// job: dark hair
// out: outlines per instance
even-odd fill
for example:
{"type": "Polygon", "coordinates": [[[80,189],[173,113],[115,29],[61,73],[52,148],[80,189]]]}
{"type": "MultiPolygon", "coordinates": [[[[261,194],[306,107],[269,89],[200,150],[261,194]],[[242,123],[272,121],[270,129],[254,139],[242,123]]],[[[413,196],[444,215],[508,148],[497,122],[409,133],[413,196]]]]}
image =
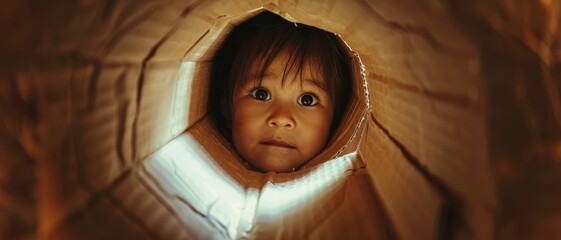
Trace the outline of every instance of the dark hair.
{"type": "Polygon", "coordinates": [[[226,137],[230,139],[230,131],[228,127],[231,122],[232,96],[235,86],[254,79],[261,81],[272,61],[280,54],[288,54],[289,58],[281,81],[287,81],[286,77],[292,70],[296,73],[294,81],[297,76],[302,76],[303,69],[306,64],[313,64],[318,66],[312,74],[323,76],[326,90],[330,97],[334,107],[334,114],[332,126],[332,132],[337,128],[347,106],[352,88],[350,59],[345,46],[341,39],[334,34],[311,26],[289,22],[270,12],[264,12],[235,28],[225,41],[215,58],[211,75],[212,82],[209,103],[213,109],[220,109],[215,116],[219,129],[226,137]],[[255,76],[249,76],[251,66],[257,61],[255,76]]]}

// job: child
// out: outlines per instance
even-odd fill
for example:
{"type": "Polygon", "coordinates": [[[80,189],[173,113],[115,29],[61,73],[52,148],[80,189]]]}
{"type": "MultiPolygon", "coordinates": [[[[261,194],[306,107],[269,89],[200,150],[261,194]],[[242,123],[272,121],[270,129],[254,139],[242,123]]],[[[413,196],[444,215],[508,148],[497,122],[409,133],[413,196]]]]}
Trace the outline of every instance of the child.
{"type": "Polygon", "coordinates": [[[223,46],[222,52],[218,53],[213,66],[213,83],[211,95],[219,98],[210,103],[221,110],[217,120],[222,132],[233,144],[239,155],[253,167],[260,171],[291,172],[310,160],[324,149],[345,111],[352,86],[349,61],[342,41],[333,34],[314,27],[289,22],[271,13],[265,12],[237,28],[223,46]]]}

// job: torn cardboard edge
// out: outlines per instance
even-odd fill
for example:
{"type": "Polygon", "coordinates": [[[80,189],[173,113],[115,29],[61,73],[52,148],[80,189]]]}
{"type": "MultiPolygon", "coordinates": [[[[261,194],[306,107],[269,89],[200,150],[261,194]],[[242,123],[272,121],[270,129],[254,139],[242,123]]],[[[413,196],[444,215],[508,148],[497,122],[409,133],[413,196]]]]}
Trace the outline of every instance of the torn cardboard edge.
{"type": "MultiPolygon", "coordinates": [[[[239,157],[232,153],[233,149],[224,138],[207,137],[218,133],[208,117],[193,126],[186,132],[159,150],[143,162],[143,172],[152,176],[149,180],[165,196],[180,196],[186,204],[201,216],[211,222],[221,232],[230,238],[244,238],[256,234],[261,236],[273,233],[263,227],[274,225],[287,214],[296,211],[307,211],[300,207],[322,195],[329,197],[331,192],[335,191],[345,184],[346,179],[359,170],[365,171],[356,153],[350,153],[328,161],[314,168],[310,168],[293,173],[260,173],[247,169],[235,158],[239,157]],[[261,230],[255,229],[261,226],[261,230]]],[[[314,213],[329,216],[328,212],[318,211],[314,213]]]]}

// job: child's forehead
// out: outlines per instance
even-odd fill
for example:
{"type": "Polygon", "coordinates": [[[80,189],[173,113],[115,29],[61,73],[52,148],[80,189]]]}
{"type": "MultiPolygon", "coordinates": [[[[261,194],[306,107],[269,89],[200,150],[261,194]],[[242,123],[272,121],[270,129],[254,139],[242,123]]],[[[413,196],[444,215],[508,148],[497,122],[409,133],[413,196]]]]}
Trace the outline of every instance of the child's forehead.
{"type": "Polygon", "coordinates": [[[276,78],[280,78],[284,77],[302,81],[307,80],[312,80],[324,84],[324,70],[317,58],[310,56],[300,56],[295,54],[291,54],[286,51],[282,51],[270,61],[268,65],[266,56],[250,59],[248,66],[248,75],[249,79],[259,79],[267,77],[276,78]]]}
{"type": "Polygon", "coordinates": [[[246,77],[244,81],[247,85],[257,86],[275,84],[279,84],[283,86],[288,85],[298,85],[303,88],[316,88],[325,91],[326,87],[325,79],[323,76],[323,72],[318,68],[314,68],[307,64],[298,69],[298,66],[293,66],[291,70],[286,64],[276,64],[273,62],[267,69],[253,70],[246,77]]]}

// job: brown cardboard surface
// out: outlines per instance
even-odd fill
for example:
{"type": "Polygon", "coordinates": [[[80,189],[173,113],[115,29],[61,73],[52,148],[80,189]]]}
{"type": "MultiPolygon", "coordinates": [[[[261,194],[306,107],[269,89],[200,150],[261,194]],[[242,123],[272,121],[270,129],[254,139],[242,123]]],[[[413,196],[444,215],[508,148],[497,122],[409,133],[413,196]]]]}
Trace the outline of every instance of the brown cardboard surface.
{"type": "Polygon", "coordinates": [[[359,153],[364,160],[369,171],[372,183],[380,193],[380,198],[388,217],[392,223],[396,234],[399,239],[434,239],[439,238],[440,231],[444,231],[439,220],[443,217],[441,212],[445,210],[446,200],[432,184],[419,172],[415,168],[403,154],[398,147],[394,145],[391,141],[371,119],[367,126],[367,133],[363,142],[364,146],[371,146],[360,149],[359,153]]]}
{"type": "MultiPolygon", "coordinates": [[[[373,116],[413,159],[419,170],[428,172],[436,182],[443,184],[447,190],[459,199],[462,211],[474,211],[461,213],[460,219],[466,216],[490,216],[481,212],[493,213],[497,201],[490,167],[488,163],[485,140],[484,93],[478,63],[479,54],[472,44],[466,41],[461,32],[456,31],[447,13],[440,12],[439,6],[423,3],[392,4],[372,1],[365,4],[371,18],[379,24],[379,28],[359,37],[375,36],[375,41],[371,41],[367,44],[358,44],[365,51],[358,51],[369,71],[368,77],[373,116]],[[430,19],[425,17],[430,13],[430,19]]],[[[478,220],[464,218],[476,238],[492,238],[492,232],[478,223],[491,221],[484,217],[478,220]]]]}
{"type": "Polygon", "coordinates": [[[358,239],[362,238],[375,239],[391,239],[393,235],[390,231],[383,212],[378,199],[374,192],[374,188],[370,185],[371,181],[365,168],[355,172],[347,181],[345,188],[344,198],[340,206],[330,213],[327,219],[323,220],[321,224],[306,234],[311,239],[358,239]]]}
{"type": "Polygon", "coordinates": [[[478,43],[482,56],[481,71],[485,77],[486,100],[487,142],[490,163],[496,183],[497,193],[501,206],[495,225],[496,238],[505,239],[523,238],[536,239],[561,238],[559,223],[561,205],[557,204],[560,200],[561,169],[559,163],[559,144],[561,137],[561,102],[559,96],[560,77],[559,64],[561,60],[559,53],[560,27],[560,1],[528,2],[520,2],[513,5],[508,1],[498,1],[493,4],[475,4],[467,2],[454,6],[453,13],[463,18],[461,24],[479,22],[464,30],[478,43]],[[458,14],[460,9],[465,10],[465,14],[458,14]]]}
{"type": "MultiPolygon", "coordinates": [[[[247,169],[233,150],[218,133],[206,117],[192,127],[188,131],[159,150],[144,162],[141,175],[148,175],[146,187],[156,189],[173,212],[180,216],[185,214],[183,209],[196,213],[203,222],[210,222],[217,231],[231,238],[307,238],[313,235],[326,236],[324,231],[340,232],[344,229],[351,231],[358,236],[387,236],[379,207],[366,176],[366,171],[355,153],[337,158],[313,168],[293,173],[278,174],[270,173],[264,174],[247,169]],[[340,217],[349,220],[349,224],[360,219],[361,224],[351,225],[339,222],[339,230],[325,226],[324,220],[340,217]],[[369,211],[367,215],[357,216],[348,213],[355,211],[369,211]],[[365,193],[356,198],[349,196],[360,193],[365,193]],[[363,203],[364,207],[357,208],[357,204],[363,203]]],[[[141,209],[132,207],[128,210],[141,214],[141,209]]],[[[195,235],[201,228],[190,228],[195,235]]],[[[195,220],[189,220],[182,224],[190,225],[195,220]]]]}
{"type": "Polygon", "coordinates": [[[77,156],[80,160],[80,173],[84,174],[85,184],[94,189],[104,189],[121,174],[124,169],[132,166],[132,121],[136,107],[136,91],[136,79],[138,78],[140,69],[133,67],[102,67],[95,72],[90,65],[76,70],[71,87],[73,94],[72,98],[76,100],[73,104],[72,111],[76,113],[74,136],[78,139],[74,140],[81,146],[77,152],[77,156]],[[81,74],[86,72],[96,76],[89,78],[81,74]]]}
{"type": "MultiPolygon", "coordinates": [[[[147,180],[157,186],[164,193],[163,197],[174,203],[169,205],[183,205],[201,217],[202,221],[216,228],[216,231],[231,238],[236,237],[241,211],[245,207],[246,196],[244,182],[239,182],[229,176],[228,171],[233,172],[237,169],[225,169],[216,162],[222,161],[227,164],[232,164],[235,158],[222,144],[218,144],[212,137],[208,138],[202,136],[208,136],[209,131],[204,126],[209,127],[208,123],[201,122],[193,127],[193,131],[182,135],[158,151],[144,163],[146,174],[153,176],[147,180]],[[213,160],[211,153],[217,154],[217,160],[213,160]]],[[[243,168],[241,163],[237,161],[238,169],[242,171],[239,176],[246,177],[246,182],[260,183],[255,173],[247,174],[249,170],[243,168]]],[[[197,227],[191,231],[199,231],[197,227]]],[[[177,213],[181,216],[182,212],[177,213]]]]}
{"type": "MultiPolygon", "coordinates": [[[[0,234],[6,235],[13,229],[35,229],[37,220],[36,213],[36,204],[34,184],[36,180],[35,171],[35,165],[33,160],[25,151],[14,133],[22,130],[22,126],[25,122],[19,114],[6,112],[2,114],[4,124],[0,125],[0,156],[2,156],[2,161],[0,161],[0,186],[2,186],[0,193],[0,204],[4,211],[0,216],[0,234]]],[[[23,98],[18,95],[16,82],[4,81],[0,81],[0,97],[3,103],[11,105],[15,108],[19,108],[25,105],[23,98]]],[[[30,231],[26,232],[12,233],[17,236],[32,238],[34,234],[30,231]]]]}
{"type": "MultiPolygon", "coordinates": [[[[486,154],[485,141],[484,124],[480,114],[482,110],[476,101],[472,103],[461,101],[446,100],[446,94],[431,94],[415,88],[411,88],[386,81],[375,76],[370,85],[372,90],[371,94],[377,97],[372,102],[373,116],[402,146],[407,152],[415,157],[416,161],[438,181],[447,186],[453,194],[458,196],[466,207],[462,207],[462,211],[469,209],[474,213],[463,213],[467,216],[474,214],[479,215],[479,208],[487,209],[485,211],[492,212],[497,200],[489,166],[486,160],[486,154]]],[[[486,222],[488,220],[471,220],[469,224],[478,229],[486,229],[483,227],[476,227],[480,221],[486,222]]],[[[476,234],[484,238],[490,238],[489,232],[483,231],[476,234]]]]}
{"type": "Polygon", "coordinates": [[[145,139],[136,143],[137,153],[136,160],[142,159],[166,143],[204,115],[207,110],[206,103],[207,95],[207,85],[201,80],[208,77],[209,63],[181,62],[183,63],[166,62],[168,63],[153,63],[148,65],[144,73],[141,94],[140,106],[138,111],[137,134],[139,139],[145,139]],[[193,98],[194,93],[199,93],[196,102],[193,98]],[[166,103],[162,105],[159,103],[166,103]]]}
{"type": "Polygon", "coordinates": [[[75,7],[48,8],[44,23],[15,30],[23,36],[36,36],[37,42],[12,43],[1,48],[3,52],[21,51],[15,59],[31,52],[36,59],[13,63],[22,74],[17,80],[22,97],[28,101],[32,112],[16,137],[28,155],[37,162],[38,213],[39,237],[73,237],[89,234],[99,237],[224,238],[310,238],[339,237],[344,228],[357,227],[349,236],[368,237],[435,238],[441,226],[437,225],[442,205],[450,194],[459,199],[460,217],[467,227],[458,231],[473,232],[478,239],[493,236],[494,189],[485,148],[483,93],[476,50],[438,5],[416,2],[411,4],[367,1],[230,1],[108,2],[81,2],[75,7]],[[316,26],[339,34],[362,59],[366,69],[355,69],[355,95],[344,125],[324,152],[298,172],[285,174],[263,174],[249,170],[210,124],[206,116],[208,74],[214,53],[226,35],[238,23],[262,10],[269,10],[290,20],[316,26]],[[75,12],[64,21],[51,19],[64,14],[67,8],[75,12]],[[98,223],[99,232],[86,227],[98,223]],[[359,75],[367,73],[368,86],[359,75]],[[32,28],[45,29],[35,35],[32,28]]]}
{"type": "Polygon", "coordinates": [[[464,182],[463,179],[469,178],[473,170],[484,171],[485,169],[481,161],[475,159],[483,159],[484,150],[477,146],[483,137],[483,129],[481,129],[481,120],[476,113],[478,109],[467,109],[422,96],[422,94],[397,87],[393,87],[389,84],[382,82],[374,84],[372,94],[378,96],[373,103],[373,114],[380,123],[391,132],[392,136],[396,138],[415,156],[432,172],[442,178],[447,179],[448,184],[452,185],[462,194],[481,199],[493,200],[492,188],[483,191],[480,186],[487,186],[485,178],[475,178],[469,184],[464,182]],[[456,161],[449,161],[453,158],[460,159],[456,161]],[[416,102],[416,104],[407,104],[411,102],[416,102]]]}
{"type": "Polygon", "coordinates": [[[134,4],[143,7],[147,8],[143,11],[137,11],[137,15],[129,15],[130,22],[124,22],[123,25],[126,26],[120,33],[121,35],[109,42],[108,47],[108,54],[105,58],[105,61],[114,62],[135,63],[140,64],[153,55],[154,49],[159,47],[161,40],[167,36],[177,20],[181,16],[184,5],[178,1],[174,3],[172,2],[167,4],[163,3],[155,3],[145,2],[144,4],[138,3],[134,4]]]}
{"type": "MultiPolygon", "coordinates": [[[[177,213],[162,201],[162,197],[156,194],[154,189],[148,186],[145,179],[150,179],[150,177],[142,174],[141,170],[127,173],[111,191],[109,195],[115,205],[120,208],[123,213],[129,215],[129,218],[134,221],[153,237],[158,237],[164,239],[177,239],[194,238],[196,235],[189,232],[184,226],[185,225],[181,218],[177,217],[177,213]]],[[[209,226],[202,225],[198,225],[196,219],[190,219],[190,226],[202,229],[209,226]]],[[[183,215],[188,215],[188,211],[182,211],[183,215]]]]}
{"type": "MultiPolygon", "coordinates": [[[[223,37],[240,20],[266,8],[288,19],[314,25],[340,34],[361,57],[367,69],[373,114],[370,120],[384,131],[377,138],[389,137],[409,162],[394,172],[408,171],[435,185],[457,205],[459,224],[450,238],[465,239],[559,238],[560,206],[561,103],[559,94],[560,38],[560,1],[459,0],[419,1],[330,0],[326,1],[262,0],[232,1],[218,0],[180,1],[122,0],[76,1],[58,0],[46,2],[21,0],[0,2],[0,111],[0,238],[91,238],[114,237],[138,239],[154,237],[144,231],[158,225],[141,225],[134,219],[151,213],[127,198],[126,189],[133,189],[136,199],[139,181],[152,175],[144,169],[132,170],[154,161],[146,158],[188,129],[192,133],[205,114],[204,77],[193,77],[193,82],[181,80],[184,62],[195,65],[208,63],[223,37]],[[123,214],[120,201],[138,215],[123,214]],[[118,199],[106,197],[118,188],[118,199]],[[131,171],[142,177],[130,180],[131,171]],[[159,75],[166,77],[159,86],[159,75]]],[[[372,181],[371,192],[359,190],[364,187],[348,187],[343,204],[366,202],[372,191],[382,207],[402,202],[395,189],[380,187],[385,184],[408,190],[411,179],[396,178],[396,182],[385,180],[372,181]]],[[[197,235],[168,234],[166,229],[160,233],[167,237],[209,238],[226,236],[186,204],[175,204],[181,224],[167,226],[200,227],[197,235]]],[[[336,218],[352,219],[345,207],[340,207],[308,236],[322,238],[337,226],[336,218]]],[[[320,168],[329,158],[354,152],[351,147],[337,155],[339,143],[334,143],[322,156],[309,164],[309,168],[297,173],[302,176],[320,168]]],[[[358,168],[365,166],[368,177],[384,179],[371,173],[372,166],[389,155],[383,148],[377,154],[355,162],[358,168]]],[[[231,162],[216,162],[221,168],[230,169],[232,178],[243,183],[248,171],[233,158],[231,162]]],[[[247,232],[255,214],[245,211],[236,232],[247,232]]],[[[349,146],[360,144],[362,153],[375,147],[376,143],[365,145],[362,138],[355,138],[349,146]]],[[[260,192],[248,192],[246,205],[255,206],[260,192]]],[[[389,219],[406,218],[393,211],[380,207],[389,219]]],[[[290,174],[263,177],[290,182],[290,174]]],[[[204,73],[204,67],[188,67],[187,79],[199,70],[204,73]]],[[[148,182],[151,190],[148,197],[164,195],[148,182]]],[[[424,209],[410,209],[412,215],[421,216],[424,209]]],[[[205,138],[222,143],[209,131],[205,138]]],[[[208,152],[212,159],[222,156],[219,152],[208,152]]],[[[352,131],[346,129],[339,136],[342,140],[352,131]]],[[[371,138],[369,129],[356,128],[371,138]]],[[[171,203],[155,197],[163,207],[171,203]]],[[[166,174],[155,180],[166,181],[166,174]]]]}
{"type": "MultiPolygon", "coordinates": [[[[251,238],[270,238],[283,239],[288,238],[293,239],[308,238],[310,233],[315,231],[319,226],[323,225],[325,220],[337,216],[331,216],[336,212],[352,211],[357,205],[347,205],[343,203],[347,200],[346,187],[367,187],[361,191],[369,191],[368,185],[362,185],[357,181],[351,181],[354,177],[355,171],[361,171],[354,162],[358,160],[355,154],[348,154],[325,163],[311,171],[304,174],[278,174],[283,175],[282,182],[277,182],[275,173],[271,177],[262,188],[257,207],[253,230],[250,234],[251,238]]],[[[340,222],[338,226],[331,226],[333,231],[342,231],[346,229],[364,233],[364,237],[371,236],[384,236],[383,225],[375,225],[380,221],[380,215],[376,214],[379,210],[376,205],[376,199],[367,199],[365,205],[376,208],[371,215],[361,219],[365,224],[349,226],[348,223],[340,222]]]]}
{"type": "Polygon", "coordinates": [[[111,201],[111,199],[105,196],[98,196],[91,199],[89,203],[85,205],[78,211],[72,214],[67,222],[55,231],[50,234],[49,238],[60,239],[74,239],[79,236],[84,239],[114,238],[127,239],[150,239],[155,236],[149,232],[142,226],[138,225],[130,216],[111,201]]]}
{"type": "Polygon", "coordinates": [[[77,188],[76,180],[77,174],[73,172],[65,173],[64,169],[70,169],[76,166],[73,158],[69,157],[76,150],[72,148],[71,126],[70,124],[72,117],[70,113],[71,104],[69,100],[71,96],[70,85],[72,73],[71,69],[67,64],[61,63],[59,68],[34,68],[22,73],[18,80],[31,87],[26,95],[30,99],[37,99],[38,106],[35,119],[24,118],[20,137],[27,154],[34,158],[37,165],[36,172],[38,201],[47,204],[49,208],[37,208],[38,219],[44,219],[40,228],[44,229],[57,228],[70,212],[80,206],[87,196],[82,189],[77,188]]]}
{"type": "MultiPolygon", "coordinates": [[[[80,159],[77,165],[78,179],[70,180],[93,194],[105,188],[116,188],[114,204],[125,211],[130,218],[135,219],[156,214],[147,210],[145,201],[134,203],[140,199],[155,199],[147,195],[158,196],[162,194],[175,195],[186,190],[176,186],[190,172],[185,172],[176,179],[167,180],[167,185],[158,182],[169,178],[169,174],[157,174],[160,169],[149,160],[143,161],[150,167],[143,176],[150,177],[160,188],[175,186],[174,190],[154,190],[137,195],[132,192],[128,195],[122,191],[137,189],[140,182],[130,185],[130,178],[135,175],[127,173],[136,162],[162,146],[186,128],[200,119],[206,112],[206,79],[208,75],[208,61],[219,39],[224,37],[223,30],[233,26],[227,18],[215,20],[210,30],[189,49],[183,60],[195,60],[204,62],[187,62],[175,63],[168,60],[159,64],[155,58],[147,62],[142,59],[153,54],[163,54],[158,51],[160,46],[165,46],[178,30],[159,26],[182,21],[161,15],[166,12],[151,15],[143,13],[146,8],[136,14],[132,14],[130,22],[134,27],[124,38],[110,42],[110,51],[106,61],[112,64],[79,66],[69,88],[62,88],[71,92],[77,103],[63,110],[77,115],[77,127],[74,136],[80,139],[76,156],[80,159]],[[117,62],[122,62],[133,65],[118,66],[117,62]],[[151,16],[140,22],[139,16],[151,16]]],[[[352,157],[364,125],[359,123],[364,120],[366,110],[364,81],[357,68],[356,94],[349,115],[343,124],[356,127],[343,128],[333,142],[331,147],[305,170],[294,174],[264,175],[250,171],[244,167],[240,160],[226,161],[224,156],[232,156],[234,152],[230,147],[225,153],[211,147],[209,153],[194,151],[195,159],[204,160],[210,163],[217,159],[224,172],[217,177],[233,175],[243,188],[256,189],[260,191],[239,190],[244,197],[224,207],[216,202],[206,202],[205,198],[198,199],[197,195],[208,196],[208,189],[217,188],[216,183],[205,188],[197,187],[190,194],[182,195],[180,203],[169,204],[167,208],[172,209],[179,204],[180,212],[203,214],[203,218],[191,217],[185,218],[182,213],[176,213],[186,226],[195,226],[198,221],[204,226],[215,226],[225,236],[233,237],[244,236],[271,236],[288,231],[299,237],[319,223],[314,217],[303,220],[310,228],[300,228],[294,225],[288,230],[278,226],[264,223],[255,224],[254,216],[267,215],[267,210],[258,210],[256,206],[267,208],[281,203],[266,199],[269,195],[274,196],[274,188],[265,186],[271,181],[285,183],[318,171],[313,179],[320,182],[325,178],[337,179],[350,168],[355,170],[365,165],[352,157]],[[242,212],[232,209],[231,204],[249,209],[242,212]],[[337,161],[324,162],[334,156],[340,156],[337,161]],[[340,167],[328,167],[338,163],[340,167]]],[[[209,135],[199,135],[183,148],[197,147],[198,141],[214,140],[215,131],[209,135]]],[[[317,186],[319,192],[340,192],[341,184],[332,185],[324,183],[317,186]]],[[[330,216],[329,209],[335,209],[343,196],[335,197],[336,203],[326,210],[320,208],[312,211],[324,217],[330,216]]],[[[46,237],[56,233],[56,226],[44,224],[46,237]]],[[[241,18],[248,17],[247,13],[259,11],[259,8],[245,10],[238,13],[241,18]]],[[[148,221],[140,225],[156,231],[155,222],[148,221]]],[[[193,228],[191,234],[205,234],[201,228],[193,228]]],[[[156,211],[161,200],[151,203],[152,209],[156,211]]],[[[267,4],[265,8],[279,11],[274,4],[267,4]]],[[[167,232],[149,233],[165,238],[167,232]]],[[[198,179],[192,179],[183,184],[198,183],[198,179]]],[[[71,215],[64,216],[65,211],[61,211],[61,217],[68,220],[71,215]]],[[[79,206],[87,203],[82,200],[73,204],[79,206]]],[[[376,216],[368,220],[381,222],[376,216]]],[[[61,219],[58,224],[64,224],[69,222],[61,219]]],[[[165,152],[173,143],[159,152],[165,152]]],[[[70,213],[77,209],[65,209],[70,213]]],[[[178,11],[170,10],[172,16],[178,11]]],[[[203,120],[202,127],[209,123],[203,120]]],[[[319,200],[310,198],[314,203],[319,200]]],[[[192,128],[194,134],[198,128],[192,128]]],[[[60,104],[68,103],[60,100],[60,104]]]]}

